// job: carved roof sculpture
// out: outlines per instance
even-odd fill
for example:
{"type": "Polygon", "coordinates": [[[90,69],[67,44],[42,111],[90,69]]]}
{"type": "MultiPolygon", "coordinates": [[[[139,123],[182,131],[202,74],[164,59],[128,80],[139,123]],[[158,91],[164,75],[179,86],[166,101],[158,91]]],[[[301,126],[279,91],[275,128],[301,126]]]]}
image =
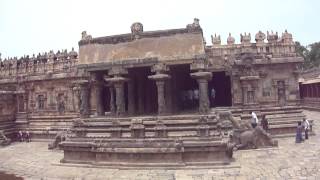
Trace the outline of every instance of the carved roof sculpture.
{"type": "Polygon", "coordinates": [[[81,40],[91,40],[92,38],[92,36],[87,34],[86,30],[85,32],[84,30],[82,33],[82,36],[81,40]]]}
{"type": "Polygon", "coordinates": [[[287,32],[287,31],[286,29],[284,33],[282,33],[282,35],[281,39],[283,43],[293,43],[293,41],[292,34],[287,32]]]}
{"type": "Polygon", "coordinates": [[[219,34],[217,37],[216,33],[213,37],[211,34],[212,44],[215,45],[221,45],[221,38],[219,34]]]}
{"type": "Polygon", "coordinates": [[[273,43],[278,41],[278,32],[274,33],[272,30],[270,34],[268,30],[267,33],[267,39],[269,43],[273,43]]]}
{"type": "Polygon", "coordinates": [[[230,45],[236,44],[235,43],[235,38],[231,36],[231,33],[229,33],[229,35],[227,39],[227,44],[230,45]]]}
{"type": "Polygon", "coordinates": [[[132,24],[131,27],[131,33],[134,35],[139,34],[143,32],[143,24],[139,22],[136,22],[132,24]]]}
{"type": "Polygon", "coordinates": [[[258,31],[260,32],[256,33],[255,38],[256,43],[264,43],[264,41],[266,37],[266,36],[262,31],[258,31]]]}
{"type": "Polygon", "coordinates": [[[251,38],[251,34],[250,33],[248,34],[244,33],[244,35],[240,34],[240,40],[242,44],[250,44],[251,38]]]}
{"type": "Polygon", "coordinates": [[[187,28],[189,32],[193,32],[196,31],[201,30],[200,24],[199,23],[199,19],[198,18],[194,18],[194,22],[191,24],[189,24],[185,27],[187,28]]]}

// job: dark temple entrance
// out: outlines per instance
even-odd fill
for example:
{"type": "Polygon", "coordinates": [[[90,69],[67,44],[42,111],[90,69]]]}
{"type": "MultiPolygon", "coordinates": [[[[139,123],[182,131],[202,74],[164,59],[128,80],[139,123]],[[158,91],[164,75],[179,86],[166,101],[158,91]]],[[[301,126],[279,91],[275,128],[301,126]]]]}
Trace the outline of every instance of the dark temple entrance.
{"type": "Polygon", "coordinates": [[[225,72],[212,72],[213,76],[211,81],[209,81],[208,87],[209,89],[210,107],[219,107],[232,106],[231,91],[231,83],[230,76],[227,76],[225,72]]]}
{"type": "Polygon", "coordinates": [[[196,80],[191,78],[190,73],[190,66],[191,65],[187,64],[185,65],[181,65],[171,66],[170,69],[171,78],[172,96],[172,105],[174,112],[198,111],[199,94],[197,81],[196,80]]]}
{"type": "MultiPolygon", "coordinates": [[[[128,74],[129,72],[128,76],[132,82],[133,90],[132,95],[133,93],[133,114],[138,115],[153,114],[157,113],[157,90],[155,82],[149,79],[148,80],[148,76],[153,74],[151,71],[150,67],[140,67],[136,68],[133,68],[129,69],[128,74]]],[[[126,109],[128,109],[128,104],[129,106],[128,99],[128,89],[128,84],[127,84],[125,89],[126,99],[126,109]]]]}

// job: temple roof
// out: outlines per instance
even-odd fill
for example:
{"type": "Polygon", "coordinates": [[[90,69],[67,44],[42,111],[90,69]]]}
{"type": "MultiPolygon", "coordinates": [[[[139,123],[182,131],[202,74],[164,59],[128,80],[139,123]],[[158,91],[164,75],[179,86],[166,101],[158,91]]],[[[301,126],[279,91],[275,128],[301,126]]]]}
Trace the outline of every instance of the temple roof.
{"type": "Polygon", "coordinates": [[[81,41],[79,41],[79,64],[110,63],[117,61],[145,59],[156,59],[159,61],[167,61],[183,59],[193,59],[199,56],[205,55],[205,46],[201,28],[192,24],[187,26],[187,28],[166,30],[143,32],[141,22],[136,26],[131,26],[132,33],[103,37],[93,38],[85,32],[81,41]]]}

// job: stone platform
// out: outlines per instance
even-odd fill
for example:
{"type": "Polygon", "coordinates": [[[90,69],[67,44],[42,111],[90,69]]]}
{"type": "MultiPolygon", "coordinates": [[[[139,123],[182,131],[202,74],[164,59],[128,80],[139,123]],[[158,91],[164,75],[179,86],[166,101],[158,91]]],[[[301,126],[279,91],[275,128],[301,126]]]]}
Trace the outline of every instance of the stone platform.
{"type": "Polygon", "coordinates": [[[61,162],[68,163],[80,163],[100,165],[133,166],[177,166],[200,165],[206,165],[229,164],[232,159],[232,150],[228,146],[228,131],[232,129],[231,124],[220,124],[223,121],[213,115],[208,116],[194,115],[177,115],[173,116],[165,116],[157,117],[153,116],[133,118],[114,118],[110,117],[94,118],[84,118],[76,120],[73,130],[75,135],[59,145],[64,151],[64,157],[61,162]]]}
{"type": "MultiPolygon", "coordinates": [[[[196,166],[181,168],[164,167],[158,168],[148,168],[142,167],[130,168],[112,168],[105,166],[98,166],[66,164],[60,165],[59,161],[63,158],[63,151],[57,150],[52,151],[47,149],[47,143],[42,142],[20,143],[13,143],[12,145],[0,148],[0,171],[21,176],[26,180],[37,180],[41,179],[48,180],[118,180],[249,180],[256,179],[267,180],[271,179],[280,180],[286,179],[290,180],[305,179],[315,180],[320,179],[320,158],[319,154],[320,150],[320,135],[316,132],[316,136],[311,136],[309,140],[297,145],[294,137],[279,138],[279,148],[272,148],[253,150],[234,151],[234,156],[235,162],[225,166],[196,166]]],[[[314,131],[318,132],[319,128],[320,116],[320,112],[304,111],[308,118],[314,119],[314,131]]]]}

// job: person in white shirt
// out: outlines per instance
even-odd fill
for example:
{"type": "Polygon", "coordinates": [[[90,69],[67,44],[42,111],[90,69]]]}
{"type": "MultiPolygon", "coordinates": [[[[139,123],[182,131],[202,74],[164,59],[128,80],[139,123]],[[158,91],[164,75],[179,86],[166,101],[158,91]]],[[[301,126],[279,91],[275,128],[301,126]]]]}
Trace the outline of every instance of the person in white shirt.
{"type": "Polygon", "coordinates": [[[303,124],[305,135],[305,140],[309,139],[308,138],[308,133],[310,126],[310,125],[307,119],[305,118],[303,118],[303,124]]]}
{"type": "Polygon", "coordinates": [[[252,127],[255,128],[257,125],[259,121],[255,112],[252,111],[251,114],[252,117],[251,122],[252,127]]]}

